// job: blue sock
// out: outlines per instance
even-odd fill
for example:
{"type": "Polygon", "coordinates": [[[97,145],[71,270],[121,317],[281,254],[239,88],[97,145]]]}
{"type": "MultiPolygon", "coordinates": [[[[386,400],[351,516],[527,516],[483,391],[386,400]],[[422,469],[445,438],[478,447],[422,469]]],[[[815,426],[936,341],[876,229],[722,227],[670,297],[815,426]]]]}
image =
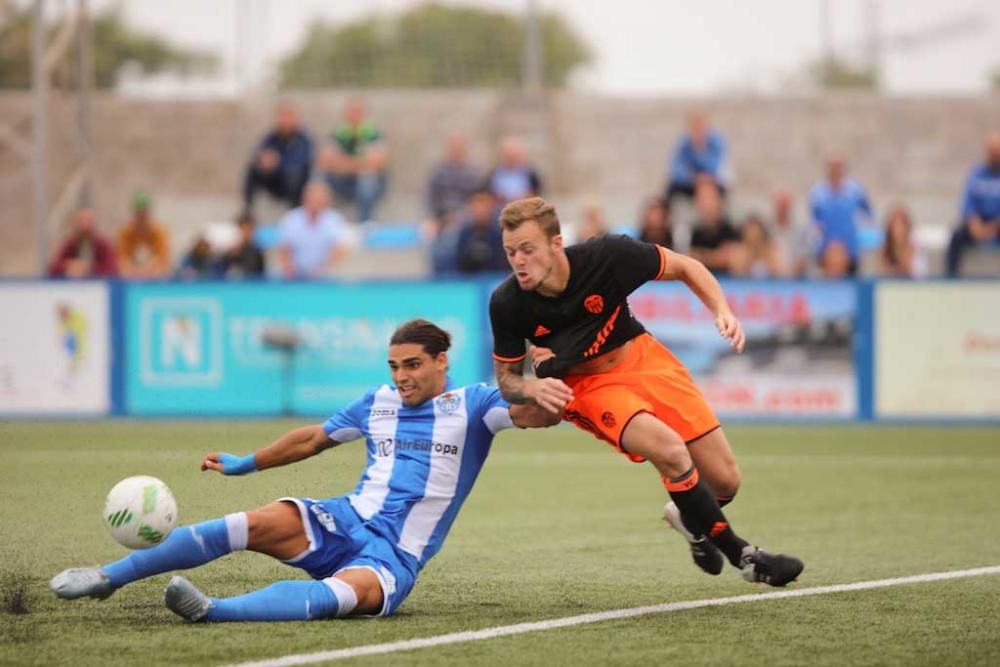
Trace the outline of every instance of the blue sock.
{"type": "Polygon", "coordinates": [[[150,549],[138,550],[119,560],[105,565],[101,568],[108,576],[112,585],[116,589],[128,583],[157,574],[174,570],[196,567],[225,555],[234,550],[246,549],[247,539],[247,524],[245,512],[174,529],[162,543],[150,549]]]}
{"type": "MultiPolygon", "coordinates": [[[[352,588],[343,603],[328,585],[320,581],[280,581],[263,589],[230,598],[211,598],[211,605],[204,620],[211,622],[240,621],[299,621],[328,618],[350,613],[356,603],[352,588]]],[[[337,583],[349,588],[337,579],[337,583]]]]}

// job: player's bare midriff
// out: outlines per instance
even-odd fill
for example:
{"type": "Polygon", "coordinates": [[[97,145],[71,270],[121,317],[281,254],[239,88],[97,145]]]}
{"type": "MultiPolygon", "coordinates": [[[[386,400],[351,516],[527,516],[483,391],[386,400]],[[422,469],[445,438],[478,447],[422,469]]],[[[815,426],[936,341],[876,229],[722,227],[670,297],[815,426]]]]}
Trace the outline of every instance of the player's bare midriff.
{"type": "Polygon", "coordinates": [[[577,364],[571,367],[568,372],[569,375],[589,375],[610,372],[622,362],[626,356],[628,350],[634,341],[630,340],[621,346],[592,359],[577,364]]]}

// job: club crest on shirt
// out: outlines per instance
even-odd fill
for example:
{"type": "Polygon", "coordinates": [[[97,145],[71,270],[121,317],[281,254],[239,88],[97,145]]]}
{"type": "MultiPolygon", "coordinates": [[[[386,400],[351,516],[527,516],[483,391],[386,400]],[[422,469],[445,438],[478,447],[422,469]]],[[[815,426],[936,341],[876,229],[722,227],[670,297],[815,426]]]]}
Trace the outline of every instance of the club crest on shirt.
{"type": "Polygon", "coordinates": [[[593,314],[598,314],[602,312],[604,308],[604,301],[602,296],[598,294],[590,294],[584,301],[584,308],[589,312],[593,314]]]}
{"type": "Polygon", "coordinates": [[[443,413],[450,414],[454,412],[459,408],[461,401],[460,397],[452,392],[448,392],[435,399],[436,404],[443,413]]]}

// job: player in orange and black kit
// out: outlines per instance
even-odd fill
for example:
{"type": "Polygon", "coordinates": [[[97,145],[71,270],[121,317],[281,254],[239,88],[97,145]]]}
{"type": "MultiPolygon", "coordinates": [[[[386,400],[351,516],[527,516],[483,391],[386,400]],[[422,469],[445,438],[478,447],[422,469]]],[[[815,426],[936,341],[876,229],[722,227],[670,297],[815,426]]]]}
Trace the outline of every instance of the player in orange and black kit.
{"type": "Polygon", "coordinates": [[[564,249],[555,207],[539,197],[513,201],[501,211],[504,249],[514,274],[494,290],[490,304],[496,376],[504,398],[511,403],[534,402],[603,440],[635,462],[649,461],[657,469],[671,498],[663,517],[688,539],[695,562],[705,571],[717,575],[724,569],[723,554],[748,580],[783,586],[796,578],[804,567],[799,558],[762,551],[736,535],[720,509],[738,490],[740,479],[733,454],[718,421],[693,382],[686,368],[633,317],[626,299],[638,287],[649,280],[682,280],[716,316],[717,329],[741,353],[745,340],[740,323],[729,309],[719,283],[700,262],[653,244],[638,242],[624,236],[604,236],[564,249]],[[529,353],[537,378],[524,378],[522,365],[529,353]]]}

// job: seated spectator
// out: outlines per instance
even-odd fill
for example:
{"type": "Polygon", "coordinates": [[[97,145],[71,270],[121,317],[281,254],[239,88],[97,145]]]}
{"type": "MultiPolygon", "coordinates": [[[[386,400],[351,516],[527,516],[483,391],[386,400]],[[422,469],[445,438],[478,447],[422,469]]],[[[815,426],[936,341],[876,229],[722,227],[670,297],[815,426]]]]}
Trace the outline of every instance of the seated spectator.
{"type": "Polygon", "coordinates": [[[487,176],[486,185],[494,194],[501,206],[514,200],[542,195],[542,183],[537,171],[527,160],[525,145],[519,137],[507,136],[501,142],[499,148],[499,162],[487,176]]]}
{"type": "Polygon", "coordinates": [[[48,267],[48,274],[55,277],[78,278],[113,277],[117,272],[115,253],[112,243],[101,235],[96,228],[96,217],[92,208],[84,207],[77,210],[73,215],[71,232],[54,255],[48,267]]]}
{"type": "Polygon", "coordinates": [[[973,169],[967,179],[963,195],[959,225],[953,234],[947,251],[946,274],[953,277],[958,275],[961,267],[962,256],[967,248],[979,244],[1000,244],[1000,132],[992,132],[985,142],[986,158],[984,162],[973,169]]]}
{"type": "Polygon", "coordinates": [[[826,179],[814,185],[810,194],[810,206],[813,222],[819,232],[818,258],[823,274],[827,277],[855,276],[857,272],[859,253],[858,213],[871,219],[872,211],[867,194],[858,182],[846,176],[846,165],[843,157],[835,156],[828,160],[826,179]],[[846,264],[842,261],[845,255],[847,260],[846,264]]]}
{"type": "Polygon", "coordinates": [[[883,245],[880,251],[880,273],[884,276],[912,278],[924,277],[927,272],[927,260],[919,248],[913,233],[913,226],[909,211],[903,204],[897,203],[890,210],[886,219],[883,245]]]}
{"type": "Polygon", "coordinates": [[[309,177],[313,159],[313,144],[308,134],[301,128],[298,109],[290,103],[283,103],[278,107],[275,126],[263,139],[255,151],[245,173],[243,195],[245,210],[252,210],[254,197],[258,189],[262,188],[274,198],[294,207],[300,204],[303,189],[309,177]]]}
{"type": "Polygon", "coordinates": [[[466,138],[461,133],[455,132],[448,137],[444,159],[434,167],[429,178],[427,195],[429,213],[440,225],[447,216],[460,211],[480,186],[482,179],[480,171],[468,162],[466,138]]]}
{"type": "Polygon", "coordinates": [[[279,225],[278,258],[281,272],[284,277],[292,279],[321,279],[329,276],[331,270],[343,257],[345,250],[345,222],[342,216],[330,207],[333,196],[324,181],[312,181],[306,186],[303,196],[303,205],[287,212],[279,225]]]}
{"type": "Polygon", "coordinates": [[[368,117],[365,103],[359,99],[352,99],[346,106],[344,123],[336,128],[332,136],[332,143],[323,150],[320,161],[327,183],[338,198],[356,205],[358,222],[367,222],[375,219],[375,208],[386,192],[388,152],[384,138],[381,133],[368,117]]]}
{"type": "Polygon", "coordinates": [[[688,131],[679,141],[675,149],[669,167],[669,176],[665,196],[666,206],[670,207],[674,198],[679,195],[693,200],[696,193],[696,183],[699,176],[706,176],[711,179],[719,193],[724,196],[729,179],[729,169],[725,139],[720,132],[709,127],[707,116],[700,112],[690,114],[688,121],[688,131]]]}
{"type": "Polygon", "coordinates": [[[733,257],[740,240],[740,234],[731,223],[724,212],[722,198],[713,181],[704,178],[697,185],[695,201],[697,219],[692,231],[689,254],[701,262],[716,276],[727,276],[733,270],[733,257]]]}
{"type": "Polygon", "coordinates": [[[777,277],[783,275],[776,246],[763,220],[759,215],[751,214],[746,219],[741,230],[741,242],[734,250],[732,258],[732,270],[735,275],[757,278],[777,277]]]}
{"type": "Polygon", "coordinates": [[[266,263],[264,254],[254,241],[255,220],[252,214],[244,211],[237,220],[237,226],[239,233],[239,239],[237,245],[224,253],[219,262],[219,269],[221,274],[230,279],[249,278],[263,276],[266,270],[266,263]]]}
{"type": "Polygon", "coordinates": [[[856,275],[857,264],[850,256],[846,245],[840,242],[834,242],[829,245],[822,258],[820,265],[820,274],[823,278],[832,279],[842,279],[849,276],[856,275]]]}
{"type": "Polygon", "coordinates": [[[219,267],[209,242],[204,236],[198,236],[182,260],[177,272],[177,277],[189,280],[211,279],[219,276],[219,267]]]}
{"type": "Polygon", "coordinates": [[[152,218],[151,211],[151,201],[146,193],[140,192],[133,196],[132,205],[133,213],[120,232],[116,249],[118,267],[121,276],[128,279],[155,279],[169,276],[170,266],[169,234],[164,226],[152,218]]]}
{"type": "Polygon", "coordinates": [[[793,197],[787,190],[779,189],[772,194],[773,212],[774,216],[770,230],[774,245],[779,269],[777,275],[788,277],[801,277],[805,275],[810,254],[814,246],[811,230],[807,225],[798,223],[793,217],[793,197]]]}
{"type": "Polygon", "coordinates": [[[596,201],[591,201],[584,206],[583,210],[583,214],[578,237],[578,242],[584,242],[588,240],[608,234],[608,227],[601,204],[596,201]]]}
{"type": "Polygon", "coordinates": [[[673,237],[670,213],[663,199],[653,198],[648,201],[643,209],[639,225],[639,240],[649,243],[654,243],[669,249],[673,249],[673,237]]]}
{"type": "Polygon", "coordinates": [[[432,276],[440,278],[458,274],[458,242],[463,226],[457,216],[447,216],[440,225],[436,221],[424,228],[424,230],[432,276]]]}
{"type": "Polygon", "coordinates": [[[456,245],[457,269],[463,273],[474,273],[507,270],[508,266],[503,248],[501,231],[498,218],[499,210],[496,200],[490,191],[482,190],[473,195],[469,203],[467,217],[461,220],[456,245]]]}

